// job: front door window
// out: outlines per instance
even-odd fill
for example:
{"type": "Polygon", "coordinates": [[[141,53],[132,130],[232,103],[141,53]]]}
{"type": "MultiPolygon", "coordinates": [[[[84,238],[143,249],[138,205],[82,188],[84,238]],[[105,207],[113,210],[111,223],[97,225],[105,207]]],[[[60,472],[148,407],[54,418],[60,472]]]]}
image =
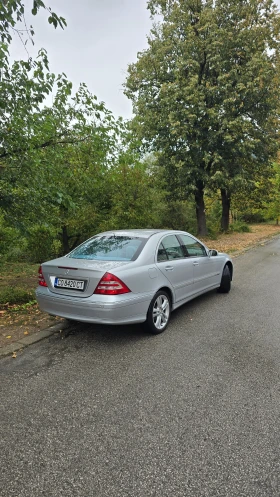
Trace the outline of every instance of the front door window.
{"type": "Polygon", "coordinates": [[[206,250],[205,247],[196,240],[190,236],[188,235],[184,235],[180,234],[180,238],[182,239],[183,244],[185,248],[186,254],[190,257],[203,257],[207,256],[206,250]]]}

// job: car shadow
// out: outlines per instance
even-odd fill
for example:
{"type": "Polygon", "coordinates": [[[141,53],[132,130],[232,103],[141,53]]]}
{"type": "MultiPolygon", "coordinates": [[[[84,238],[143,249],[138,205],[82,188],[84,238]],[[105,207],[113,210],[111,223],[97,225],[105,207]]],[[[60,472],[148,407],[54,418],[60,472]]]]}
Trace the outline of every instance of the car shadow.
{"type": "Polygon", "coordinates": [[[174,325],[176,326],[176,320],[185,314],[188,315],[192,313],[198,308],[214,299],[218,299],[222,296],[215,289],[188,302],[172,312],[171,319],[167,331],[158,335],[154,335],[147,330],[144,323],[139,324],[119,325],[115,325],[95,324],[71,321],[68,326],[60,336],[63,339],[69,339],[70,337],[89,343],[99,342],[114,344],[117,346],[122,346],[126,342],[132,343],[133,342],[146,341],[157,338],[163,338],[174,325]]]}
{"type": "Polygon", "coordinates": [[[227,294],[219,294],[216,289],[195,298],[184,304],[172,312],[171,319],[170,323],[172,323],[172,317],[179,316],[186,313],[190,313],[197,309],[197,308],[202,306],[202,305],[220,298],[220,296],[225,295],[227,294]]]}
{"type": "Polygon", "coordinates": [[[122,345],[126,342],[136,342],[140,340],[146,340],[150,339],[152,335],[147,332],[143,324],[123,325],[114,325],[96,324],[77,322],[71,322],[67,328],[60,334],[61,339],[69,339],[71,338],[82,342],[84,341],[88,344],[96,342],[100,343],[122,345]]]}

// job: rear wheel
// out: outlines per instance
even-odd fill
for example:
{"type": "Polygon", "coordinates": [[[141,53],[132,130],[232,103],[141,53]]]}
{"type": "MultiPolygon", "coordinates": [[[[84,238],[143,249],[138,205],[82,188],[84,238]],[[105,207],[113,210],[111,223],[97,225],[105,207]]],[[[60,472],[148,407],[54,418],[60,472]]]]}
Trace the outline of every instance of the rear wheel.
{"type": "Polygon", "coordinates": [[[154,334],[159,334],[163,332],[166,328],[168,324],[170,317],[171,310],[170,297],[165,291],[161,290],[156,293],[151,302],[148,311],[146,324],[150,332],[154,334]]]}
{"type": "Polygon", "coordinates": [[[228,265],[226,265],[223,270],[220,287],[219,287],[218,291],[221,293],[227,293],[230,291],[231,287],[231,274],[228,265]]]}

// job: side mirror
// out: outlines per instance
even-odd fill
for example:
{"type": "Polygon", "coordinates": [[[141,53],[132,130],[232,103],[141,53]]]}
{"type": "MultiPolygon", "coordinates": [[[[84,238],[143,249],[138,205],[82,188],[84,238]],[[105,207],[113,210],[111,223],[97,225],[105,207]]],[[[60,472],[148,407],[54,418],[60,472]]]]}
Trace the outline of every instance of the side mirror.
{"type": "Polygon", "coordinates": [[[210,250],[209,249],[209,254],[211,257],[216,256],[218,255],[218,251],[214,249],[210,250]]]}

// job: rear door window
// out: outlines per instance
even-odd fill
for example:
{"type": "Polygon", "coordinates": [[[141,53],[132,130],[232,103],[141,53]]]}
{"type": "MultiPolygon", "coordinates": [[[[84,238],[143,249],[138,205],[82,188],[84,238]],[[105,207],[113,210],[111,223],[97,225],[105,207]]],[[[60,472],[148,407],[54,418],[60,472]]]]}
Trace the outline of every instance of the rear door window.
{"type": "Polygon", "coordinates": [[[159,247],[157,257],[157,261],[159,262],[168,260],[172,260],[184,258],[184,255],[182,247],[178,239],[175,235],[167,235],[162,241],[159,247]]]}
{"type": "Polygon", "coordinates": [[[167,253],[165,248],[164,247],[162,243],[161,243],[158,250],[157,259],[158,262],[167,261],[168,259],[167,253]]]}

